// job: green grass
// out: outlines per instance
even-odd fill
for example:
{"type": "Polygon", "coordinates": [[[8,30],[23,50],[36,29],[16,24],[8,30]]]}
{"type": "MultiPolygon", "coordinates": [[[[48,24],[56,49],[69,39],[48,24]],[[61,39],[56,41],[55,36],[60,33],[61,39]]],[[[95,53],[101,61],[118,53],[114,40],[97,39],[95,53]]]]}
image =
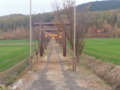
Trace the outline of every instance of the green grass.
{"type": "Polygon", "coordinates": [[[0,44],[9,44],[22,43],[29,43],[29,40],[0,40],[0,44]]]}
{"type": "Polygon", "coordinates": [[[98,59],[100,59],[104,61],[111,62],[115,64],[120,65],[120,38],[102,38],[100,39],[86,39],[85,42],[85,47],[83,53],[87,54],[88,55],[96,57],[98,59]]]}
{"type": "MultiPolygon", "coordinates": [[[[29,56],[29,52],[30,46],[28,45],[0,45],[0,72],[2,72],[6,70],[20,62],[25,59],[29,56]]],[[[30,41],[24,40],[3,40],[1,41],[0,39],[0,44],[10,44],[14,43],[12,44],[19,43],[27,43],[30,41]]],[[[33,53],[34,51],[33,52],[34,48],[35,45],[32,45],[33,49],[33,51],[32,49],[33,53]]]]}
{"type": "Polygon", "coordinates": [[[5,46],[1,45],[0,48],[0,54],[1,52],[0,57],[0,72],[1,72],[13,66],[23,60],[27,57],[29,56],[29,45],[3,45],[5,46]]]}

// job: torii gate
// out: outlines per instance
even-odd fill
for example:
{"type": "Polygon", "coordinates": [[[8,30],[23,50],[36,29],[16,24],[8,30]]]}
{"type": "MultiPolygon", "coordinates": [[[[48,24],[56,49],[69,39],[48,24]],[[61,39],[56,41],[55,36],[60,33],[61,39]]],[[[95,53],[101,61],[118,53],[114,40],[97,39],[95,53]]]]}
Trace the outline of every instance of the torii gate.
{"type": "MultiPolygon", "coordinates": [[[[41,31],[40,29],[41,34],[43,34],[42,31],[43,30],[45,33],[46,34],[45,37],[49,36],[53,37],[53,40],[55,37],[59,37],[58,36],[57,34],[51,35],[53,34],[49,34],[49,32],[57,31],[61,32],[60,33],[59,39],[60,37],[62,39],[63,51],[63,56],[67,57],[66,56],[66,35],[64,31],[63,30],[51,29],[43,29],[42,30],[43,26],[53,26],[58,25],[60,24],[49,22],[45,22],[41,23],[34,23],[33,26],[35,27],[36,26],[40,26],[41,31]]],[[[43,49],[43,44],[41,41],[40,48],[40,56],[43,56],[44,48],[43,49]]],[[[63,23],[66,25],[71,25],[68,23],[63,23]]],[[[39,36],[42,38],[42,35],[39,36]]]]}

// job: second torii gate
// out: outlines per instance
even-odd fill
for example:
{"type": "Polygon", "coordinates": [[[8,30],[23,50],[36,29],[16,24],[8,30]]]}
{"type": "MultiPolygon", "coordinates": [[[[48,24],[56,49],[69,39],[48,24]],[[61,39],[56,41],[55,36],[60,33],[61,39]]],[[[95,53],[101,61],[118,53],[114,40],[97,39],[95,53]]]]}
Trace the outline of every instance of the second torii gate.
{"type": "MultiPolygon", "coordinates": [[[[43,26],[55,26],[55,25],[59,25],[55,23],[52,23],[52,22],[34,23],[33,26],[40,26],[40,29],[43,30],[45,32],[49,33],[49,32],[59,31],[61,33],[62,32],[62,45],[63,45],[63,56],[66,56],[66,35],[65,32],[63,30],[57,30],[57,29],[42,29],[43,26]]],[[[40,46],[40,56],[43,56],[43,52],[45,52],[43,50],[44,50],[42,45],[42,41],[40,46]]],[[[69,25],[69,23],[64,23],[65,25],[69,25]]],[[[42,34],[42,33],[41,34],[42,34]]],[[[42,35],[41,35],[42,36],[42,35]]],[[[42,37],[41,37],[42,38],[42,37]]]]}

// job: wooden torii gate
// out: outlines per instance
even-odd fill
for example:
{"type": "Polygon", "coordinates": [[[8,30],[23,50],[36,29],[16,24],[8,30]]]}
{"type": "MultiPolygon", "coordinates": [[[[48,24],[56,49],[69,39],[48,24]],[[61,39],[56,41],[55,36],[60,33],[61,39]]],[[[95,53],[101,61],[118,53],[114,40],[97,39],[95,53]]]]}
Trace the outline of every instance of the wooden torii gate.
{"type": "MultiPolygon", "coordinates": [[[[61,33],[62,31],[62,38],[63,52],[63,56],[67,57],[66,56],[66,35],[64,31],[64,30],[53,29],[42,29],[44,25],[45,26],[53,26],[58,25],[60,24],[49,22],[44,22],[40,23],[35,23],[34,22],[33,27],[38,26],[39,26],[41,30],[40,29],[41,34],[43,34],[42,31],[43,30],[43,31],[48,33],[56,31],[59,31],[61,33]]],[[[40,42],[40,56],[43,56],[44,51],[43,44],[40,40],[41,44],[40,42]]],[[[66,25],[71,25],[68,23],[63,23],[66,25]]],[[[42,35],[39,36],[42,38],[42,35]]]]}

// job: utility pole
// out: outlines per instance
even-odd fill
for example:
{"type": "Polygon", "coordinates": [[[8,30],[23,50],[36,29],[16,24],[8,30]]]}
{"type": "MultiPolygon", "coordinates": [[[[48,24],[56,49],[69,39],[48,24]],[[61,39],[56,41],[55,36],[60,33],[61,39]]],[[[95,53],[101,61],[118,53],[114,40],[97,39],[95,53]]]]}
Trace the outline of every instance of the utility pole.
{"type": "Polygon", "coordinates": [[[73,70],[74,72],[76,69],[76,0],[74,0],[74,37],[73,42],[74,46],[73,44],[74,54],[74,58],[73,65],[74,63],[73,70]]]}
{"type": "Polygon", "coordinates": [[[31,16],[32,7],[31,0],[30,1],[30,55],[29,68],[30,73],[32,70],[32,14],[31,16]]]}

